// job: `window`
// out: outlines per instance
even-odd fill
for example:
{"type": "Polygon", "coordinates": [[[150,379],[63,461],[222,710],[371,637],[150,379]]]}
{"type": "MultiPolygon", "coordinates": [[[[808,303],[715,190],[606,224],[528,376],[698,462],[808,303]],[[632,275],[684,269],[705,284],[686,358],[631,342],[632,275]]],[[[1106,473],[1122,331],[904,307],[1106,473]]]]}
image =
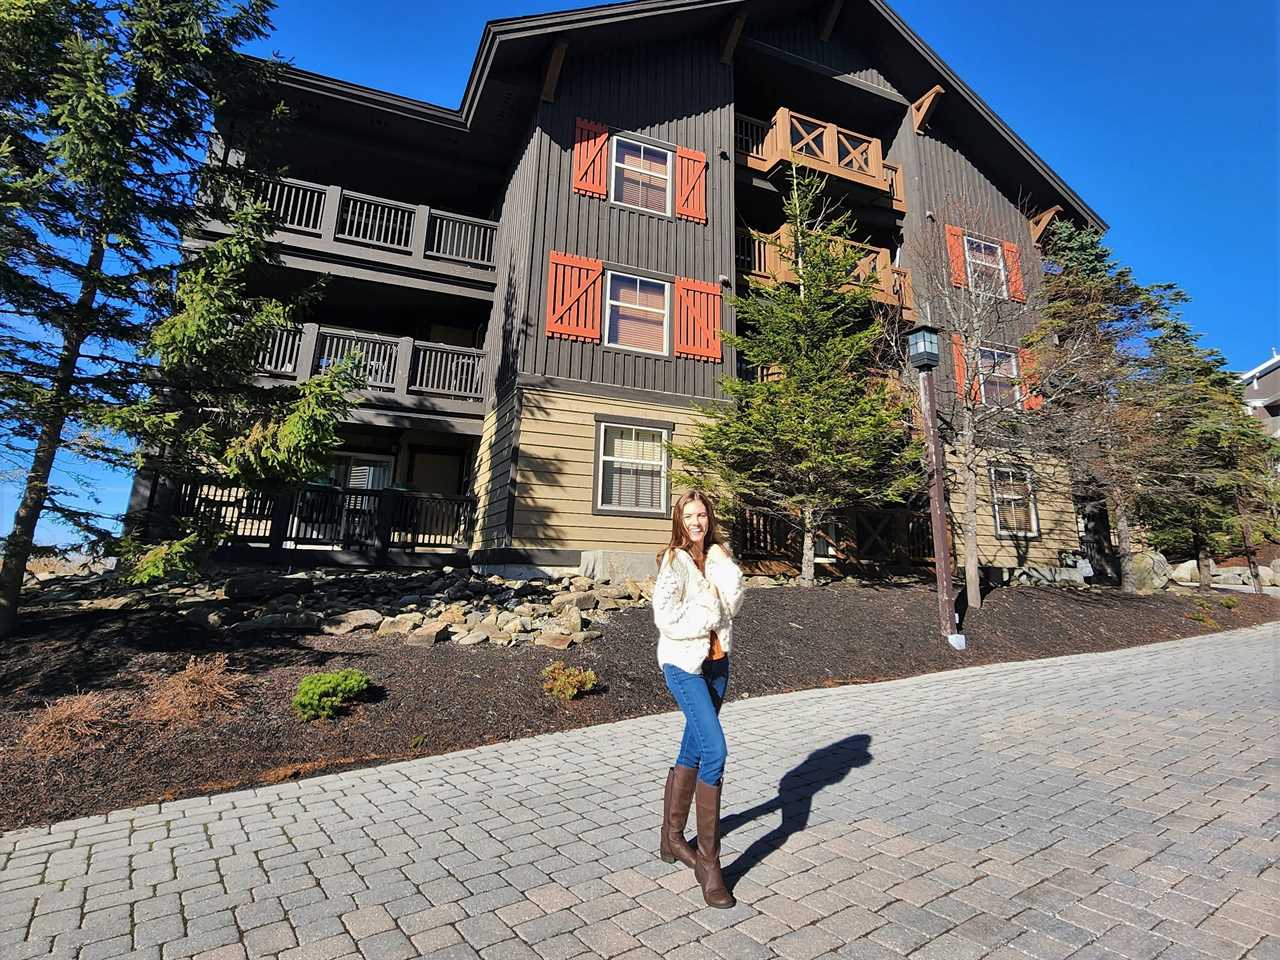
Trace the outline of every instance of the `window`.
{"type": "Polygon", "coordinates": [[[669,300],[669,283],[610,272],[607,279],[606,328],[604,341],[606,345],[665,355],[667,351],[667,324],[669,300]]]}
{"type": "Polygon", "coordinates": [[[669,151],[614,136],[612,158],[611,199],[617,203],[670,216],[670,179],[671,155],[669,151]]]}
{"type": "Polygon", "coordinates": [[[966,235],[964,239],[964,247],[968,284],[970,289],[976,292],[1007,298],[1008,292],[1004,254],[1001,244],[972,236],[966,235]]]}
{"type": "Polygon", "coordinates": [[[982,403],[992,406],[1001,407],[1016,405],[1020,401],[1021,395],[1018,380],[1019,376],[1016,353],[994,348],[982,347],[979,351],[979,364],[982,403]]]}
{"type": "Polygon", "coordinates": [[[1038,517],[1034,495],[1031,471],[1022,468],[992,467],[991,472],[997,536],[1010,537],[1035,537],[1039,535],[1038,517]]]}
{"type": "Polygon", "coordinates": [[[670,435],[670,429],[603,422],[597,424],[597,509],[602,512],[637,512],[664,516],[668,510],[667,499],[668,478],[665,445],[670,435]]]}

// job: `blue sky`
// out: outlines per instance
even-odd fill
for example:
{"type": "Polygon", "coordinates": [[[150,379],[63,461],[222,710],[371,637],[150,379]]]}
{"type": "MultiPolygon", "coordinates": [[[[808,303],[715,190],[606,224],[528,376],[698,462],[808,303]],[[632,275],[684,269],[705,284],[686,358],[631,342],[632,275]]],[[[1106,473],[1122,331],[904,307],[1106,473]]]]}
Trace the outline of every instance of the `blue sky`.
{"type": "MultiPolygon", "coordinates": [[[[1078,0],[1072,5],[990,0],[957,16],[957,5],[939,0],[895,0],[893,7],[1011,127],[1111,224],[1107,241],[1145,282],[1176,281],[1192,296],[1184,316],[1238,370],[1254,366],[1280,346],[1277,277],[1280,273],[1277,140],[1277,45],[1280,5],[1252,0],[1225,0],[1211,7],[1182,0],[1078,0]]],[[[274,37],[253,53],[279,52],[299,67],[448,106],[458,105],[485,21],[584,5],[580,0],[478,0],[465,4],[395,0],[280,0],[274,37]]],[[[123,509],[129,478],[99,473],[98,493],[106,509],[123,509]]],[[[8,529],[16,503],[14,488],[0,485],[0,524],[8,529]]],[[[59,538],[57,529],[42,527],[40,540],[59,538]]]]}

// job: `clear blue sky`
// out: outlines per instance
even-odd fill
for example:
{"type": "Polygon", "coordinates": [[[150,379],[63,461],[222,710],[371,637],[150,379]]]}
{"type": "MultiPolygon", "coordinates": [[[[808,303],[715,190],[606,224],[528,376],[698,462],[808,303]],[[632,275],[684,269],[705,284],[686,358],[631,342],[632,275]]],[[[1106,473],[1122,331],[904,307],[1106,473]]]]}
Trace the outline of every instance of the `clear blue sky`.
{"type": "MultiPolygon", "coordinates": [[[[894,9],[1112,226],[1107,241],[1145,282],[1173,281],[1192,296],[1184,316],[1237,369],[1248,369],[1280,347],[1278,163],[1277,39],[1280,5],[1263,0],[1229,0],[1209,6],[1184,0],[1078,0],[1073,4],[993,0],[964,12],[945,0],[895,0],[894,9]]],[[[273,40],[254,49],[259,54],[278,52],[301,68],[452,107],[460,100],[485,20],[586,5],[558,0],[480,0],[464,4],[395,0],[280,0],[273,40]]],[[[129,478],[106,474],[98,487],[105,509],[123,509],[129,478]]],[[[0,487],[0,524],[9,527],[15,503],[12,487],[0,487]]],[[[41,540],[57,538],[58,530],[42,527],[41,540]]]]}

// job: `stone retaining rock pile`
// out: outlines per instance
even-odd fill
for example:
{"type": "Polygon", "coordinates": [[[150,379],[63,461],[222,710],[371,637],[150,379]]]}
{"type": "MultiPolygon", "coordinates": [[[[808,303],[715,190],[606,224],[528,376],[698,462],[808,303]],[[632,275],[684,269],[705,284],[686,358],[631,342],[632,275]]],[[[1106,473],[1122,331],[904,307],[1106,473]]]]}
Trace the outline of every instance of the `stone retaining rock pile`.
{"type": "Polygon", "coordinates": [[[599,638],[610,612],[647,603],[652,594],[653,580],[616,582],[580,576],[548,580],[510,580],[446,566],[438,571],[379,571],[313,570],[291,573],[262,569],[186,584],[131,589],[110,577],[82,577],[38,585],[23,602],[30,607],[67,606],[80,610],[115,610],[178,614],[199,627],[238,642],[268,632],[309,632],[340,636],[364,630],[399,638],[411,646],[430,646],[438,642],[508,646],[530,643],[560,649],[599,638]]]}
{"type": "MultiPolygon", "coordinates": [[[[1248,566],[1219,566],[1215,561],[1210,561],[1212,584],[1224,586],[1253,586],[1253,579],[1248,566]]],[[[1190,560],[1172,567],[1172,580],[1177,583],[1188,585],[1198,585],[1199,577],[1196,560],[1190,560]]],[[[1280,586],[1280,558],[1267,565],[1259,564],[1259,582],[1262,587],[1280,586]]]]}

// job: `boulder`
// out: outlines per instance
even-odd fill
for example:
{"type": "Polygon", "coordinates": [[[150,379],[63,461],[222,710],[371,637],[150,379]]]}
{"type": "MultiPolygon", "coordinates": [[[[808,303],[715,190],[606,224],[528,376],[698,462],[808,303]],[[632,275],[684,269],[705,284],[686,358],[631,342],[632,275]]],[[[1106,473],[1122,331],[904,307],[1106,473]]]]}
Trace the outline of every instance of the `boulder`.
{"type": "Polygon", "coordinates": [[[556,628],[566,633],[572,634],[583,629],[583,619],[581,610],[573,606],[564,606],[556,618],[556,628]]]}
{"type": "Polygon", "coordinates": [[[501,629],[505,629],[512,624],[519,624],[521,620],[520,614],[510,611],[502,611],[497,614],[495,622],[496,626],[501,629]]]}
{"type": "Polygon", "coordinates": [[[1259,566],[1259,582],[1261,586],[1266,587],[1276,586],[1280,580],[1271,566],[1259,566]]]}
{"type": "Polygon", "coordinates": [[[597,598],[602,599],[610,599],[614,600],[623,599],[635,599],[632,595],[631,589],[627,585],[599,586],[592,591],[597,598]]]}
{"type": "Polygon", "coordinates": [[[578,591],[582,592],[589,591],[597,584],[593,578],[584,576],[578,576],[570,579],[569,582],[574,591],[578,591]]]}
{"type": "Polygon", "coordinates": [[[424,623],[410,632],[405,642],[409,646],[429,647],[446,638],[448,633],[449,625],[437,620],[424,623]]]}
{"type": "Polygon", "coordinates": [[[1150,593],[1163,589],[1169,581],[1172,570],[1163,555],[1156,551],[1143,551],[1132,555],[1131,566],[1136,588],[1138,593],[1150,593]]]}
{"type": "Polygon", "coordinates": [[[573,606],[580,610],[589,610],[594,608],[598,602],[597,597],[591,592],[569,592],[558,594],[552,598],[550,606],[553,612],[561,610],[567,606],[573,606]]]}
{"type": "Polygon", "coordinates": [[[570,635],[556,631],[546,631],[538,635],[534,642],[535,645],[561,650],[567,649],[572,644],[573,640],[570,635]]]}
{"type": "Polygon", "coordinates": [[[1193,583],[1198,582],[1198,576],[1197,563],[1194,559],[1183,562],[1177,565],[1172,568],[1171,579],[1181,583],[1193,583]]]}
{"type": "Polygon", "coordinates": [[[332,616],[323,622],[321,629],[323,633],[330,635],[344,635],[359,629],[373,628],[379,626],[385,617],[380,611],[366,608],[346,612],[332,616]]]}
{"type": "Polygon", "coordinates": [[[597,606],[597,610],[606,611],[621,609],[621,603],[616,599],[606,598],[602,598],[597,606]]]}
{"type": "Polygon", "coordinates": [[[1271,562],[1271,569],[1276,576],[1278,581],[1280,581],[1280,557],[1271,562]]]}
{"type": "Polygon", "coordinates": [[[184,619],[190,623],[209,631],[215,631],[229,624],[228,610],[216,604],[207,604],[201,606],[191,607],[184,612],[184,619]]]}
{"type": "Polygon", "coordinates": [[[541,613],[546,612],[544,606],[539,604],[521,603],[513,608],[511,612],[523,617],[530,617],[539,615],[541,613]]]}
{"type": "Polygon", "coordinates": [[[603,632],[598,630],[585,630],[574,633],[571,638],[574,642],[580,644],[599,639],[603,636],[603,632]]]}
{"type": "Polygon", "coordinates": [[[458,637],[456,641],[459,645],[466,646],[476,645],[487,642],[489,638],[485,631],[476,629],[466,633],[458,637]]]}
{"type": "Polygon", "coordinates": [[[623,585],[627,591],[627,598],[633,600],[638,601],[645,598],[645,594],[640,583],[633,579],[627,578],[623,585]]]}
{"type": "Polygon", "coordinates": [[[453,624],[460,624],[466,621],[467,612],[465,606],[460,603],[454,603],[444,608],[439,614],[437,618],[446,623],[453,624]]]}
{"type": "Polygon", "coordinates": [[[1246,568],[1230,567],[1221,567],[1215,573],[1213,579],[1215,583],[1226,585],[1251,585],[1251,578],[1246,568]]]}
{"type": "Polygon", "coordinates": [[[232,625],[226,632],[231,637],[277,630],[306,630],[313,629],[321,624],[320,615],[306,611],[298,611],[285,613],[270,613],[232,625]]]}
{"type": "Polygon", "coordinates": [[[377,631],[378,636],[393,634],[408,634],[423,623],[424,617],[422,613],[411,612],[384,618],[379,625],[377,631]]]}

